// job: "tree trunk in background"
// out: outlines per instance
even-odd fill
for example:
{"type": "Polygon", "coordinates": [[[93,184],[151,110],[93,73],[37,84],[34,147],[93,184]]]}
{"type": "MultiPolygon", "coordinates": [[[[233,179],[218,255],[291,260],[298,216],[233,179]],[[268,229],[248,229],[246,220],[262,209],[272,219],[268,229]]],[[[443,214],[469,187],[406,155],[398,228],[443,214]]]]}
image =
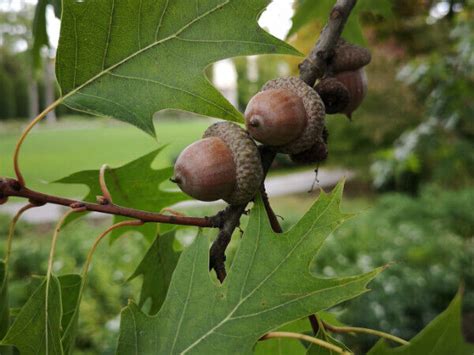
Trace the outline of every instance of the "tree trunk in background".
{"type": "MultiPolygon", "coordinates": [[[[45,73],[44,79],[45,87],[45,106],[48,106],[55,101],[55,94],[54,63],[54,59],[47,57],[45,61],[44,69],[45,73]]],[[[54,109],[47,114],[47,123],[50,124],[56,123],[57,119],[56,114],[54,109]]]]}
{"type": "Polygon", "coordinates": [[[30,120],[33,120],[39,113],[39,102],[38,87],[38,83],[36,79],[35,79],[33,75],[32,74],[30,78],[29,89],[29,114],[30,120]]]}

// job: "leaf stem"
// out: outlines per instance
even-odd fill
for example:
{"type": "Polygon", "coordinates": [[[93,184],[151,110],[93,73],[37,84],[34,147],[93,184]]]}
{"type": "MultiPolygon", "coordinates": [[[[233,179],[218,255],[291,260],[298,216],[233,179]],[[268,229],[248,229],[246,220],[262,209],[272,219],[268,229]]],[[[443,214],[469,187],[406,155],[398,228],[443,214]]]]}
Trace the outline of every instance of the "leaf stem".
{"type": "Polygon", "coordinates": [[[105,179],[105,171],[110,167],[106,164],[105,164],[101,166],[99,176],[99,182],[102,193],[104,198],[106,199],[107,203],[113,203],[112,197],[108,189],[105,179]]]}
{"type": "Polygon", "coordinates": [[[72,214],[76,212],[80,212],[85,209],[81,206],[80,208],[72,209],[66,212],[59,221],[56,226],[53,234],[48,262],[48,267],[46,277],[45,302],[45,341],[46,353],[48,353],[48,332],[49,328],[48,323],[49,321],[48,317],[49,295],[49,288],[52,272],[53,263],[56,246],[59,233],[67,218],[72,214]]]}
{"type": "Polygon", "coordinates": [[[46,108],[35,118],[29,123],[22,133],[20,137],[17,142],[14,153],[13,157],[13,161],[14,171],[17,179],[21,186],[25,186],[25,181],[20,169],[19,164],[19,156],[20,150],[24,141],[29,133],[35,125],[39,122],[51,111],[55,108],[62,102],[63,98],[61,97],[55,101],[46,108]]]}
{"type": "Polygon", "coordinates": [[[9,232],[7,238],[6,248],[6,252],[4,261],[5,265],[5,277],[7,277],[8,266],[11,253],[12,242],[16,226],[18,221],[23,214],[23,213],[32,208],[37,207],[37,205],[32,203],[28,203],[17,211],[17,212],[11,221],[9,227],[9,232]]]}
{"type": "Polygon", "coordinates": [[[273,338],[291,338],[306,341],[324,348],[335,352],[340,354],[347,355],[351,354],[340,347],[320,339],[303,334],[290,332],[270,332],[263,336],[260,340],[265,340],[273,338]]]}
{"type": "MultiPolygon", "coordinates": [[[[106,236],[112,231],[120,228],[126,226],[139,226],[144,224],[143,221],[137,220],[132,220],[130,221],[124,221],[117,223],[113,225],[108,228],[103,232],[95,239],[94,243],[88,253],[86,261],[84,265],[82,273],[83,279],[84,284],[93,255],[98,245],[102,240],[106,236]]],[[[82,285],[81,288],[82,291],[82,285]]]]}
{"type": "Polygon", "coordinates": [[[409,342],[403,339],[393,335],[380,331],[367,328],[357,327],[352,327],[346,326],[340,327],[331,325],[323,321],[324,328],[334,333],[357,333],[368,334],[376,336],[390,340],[400,344],[405,345],[409,344],[409,342]]]}

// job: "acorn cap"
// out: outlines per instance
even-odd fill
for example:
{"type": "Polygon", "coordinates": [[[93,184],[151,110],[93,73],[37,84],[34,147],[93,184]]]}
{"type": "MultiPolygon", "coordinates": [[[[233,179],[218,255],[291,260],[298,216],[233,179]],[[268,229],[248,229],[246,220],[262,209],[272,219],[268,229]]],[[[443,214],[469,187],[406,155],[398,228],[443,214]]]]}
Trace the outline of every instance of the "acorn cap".
{"type": "Polygon", "coordinates": [[[330,63],[330,67],[334,73],[346,71],[356,70],[369,64],[371,60],[371,55],[369,51],[365,48],[355,45],[351,44],[340,38],[334,51],[334,55],[330,63]]]}
{"type": "Polygon", "coordinates": [[[323,161],[327,159],[328,153],[328,149],[327,145],[328,141],[328,136],[329,134],[327,129],[325,128],[322,135],[322,140],[318,140],[312,147],[307,150],[297,154],[290,155],[291,160],[296,163],[303,164],[309,164],[318,163],[323,161]]]}
{"type": "Polygon", "coordinates": [[[302,98],[308,118],[307,124],[301,135],[293,141],[285,145],[273,147],[272,148],[278,152],[289,154],[296,154],[308,149],[319,139],[324,128],[325,109],[324,104],[317,92],[299,78],[295,77],[289,77],[287,78],[280,78],[267,82],[263,87],[261,91],[272,89],[286,89],[291,91],[302,98]]]}
{"type": "Polygon", "coordinates": [[[203,138],[212,137],[217,137],[223,140],[227,145],[231,151],[236,167],[236,184],[234,192],[229,196],[223,199],[231,205],[243,204],[249,202],[256,194],[263,180],[264,175],[259,151],[255,143],[246,131],[236,124],[229,122],[219,122],[210,126],[204,133],[203,138]]]}
{"type": "Polygon", "coordinates": [[[350,95],[345,85],[338,80],[332,77],[328,77],[321,80],[316,84],[315,89],[318,93],[324,103],[327,114],[333,114],[343,112],[348,105],[350,101],[350,95]]]}

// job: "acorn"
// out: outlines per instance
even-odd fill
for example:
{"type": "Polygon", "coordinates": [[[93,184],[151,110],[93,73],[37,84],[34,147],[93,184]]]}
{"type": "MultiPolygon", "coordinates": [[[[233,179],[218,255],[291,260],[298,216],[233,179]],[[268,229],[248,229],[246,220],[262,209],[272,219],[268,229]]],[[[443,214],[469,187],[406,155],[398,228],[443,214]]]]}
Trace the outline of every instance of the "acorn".
{"type": "Polygon", "coordinates": [[[202,139],[188,146],[178,157],[174,168],[174,177],[170,180],[178,184],[183,192],[201,201],[213,201],[222,199],[232,205],[237,205],[249,202],[256,194],[263,180],[263,169],[258,148],[247,132],[237,125],[229,122],[220,122],[212,125],[205,132],[202,139]]]}
{"type": "Polygon", "coordinates": [[[351,44],[340,38],[331,61],[329,64],[329,75],[321,80],[316,84],[315,89],[319,94],[325,104],[327,114],[344,113],[351,119],[352,114],[361,104],[367,92],[367,79],[364,68],[371,60],[371,54],[367,49],[351,44]]]}
{"type": "Polygon", "coordinates": [[[252,137],[259,142],[268,146],[278,152],[289,154],[296,154],[310,148],[321,137],[321,133],[324,127],[325,109],[323,102],[315,90],[296,77],[274,79],[265,84],[259,93],[254,96],[250,101],[245,112],[246,127],[252,137]]]}
{"type": "Polygon", "coordinates": [[[346,71],[335,74],[335,79],[337,80],[345,86],[349,93],[349,102],[345,108],[341,112],[346,114],[351,119],[352,114],[360,105],[363,101],[367,93],[367,88],[368,86],[366,73],[364,68],[360,68],[360,69],[352,71],[346,71]]]}
{"type": "Polygon", "coordinates": [[[371,60],[371,52],[367,49],[350,43],[341,38],[338,41],[338,42],[334,51],[334,54],[329,65],[330,69],[335,73],[347,71],[351,71],[356,70],[365,66],[369,64],[371,60]]]}

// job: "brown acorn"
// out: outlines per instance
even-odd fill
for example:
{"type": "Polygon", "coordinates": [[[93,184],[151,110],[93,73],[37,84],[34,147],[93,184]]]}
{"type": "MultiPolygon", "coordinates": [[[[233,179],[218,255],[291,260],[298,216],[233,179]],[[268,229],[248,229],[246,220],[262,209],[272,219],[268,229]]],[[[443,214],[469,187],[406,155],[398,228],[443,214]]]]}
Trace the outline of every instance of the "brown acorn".
{"type": "Polygon", "coordinates": [[[295,77],[275,79],[266,83],[259,94],[255,95],[249,103],[245,113],[246,125],[247,129],[253,138],[279,152],[289,154],[296,154],[310,148],[320,137],[324,126],[325,108],[321,99],[314,89],[309,86],[300,79],[295,77]]]}
{"type": "Polygon", "coordinates": [[[247,129],[253,138],[266,145],[273,146],[279,146],[287,144],[299,137],[306,126],[308,120],[303,100],[297,95],[291,91],[286,89],[268,89],[257,94],[251,99],[245,112],[246,125],[247,129]]]}
{"type": "Polygon", "coordinates": [[[352,114],[360,105],[365,97],[367,93],[367,78],[364,67],[357,70],[341,72],[335,75],[335,79],[336,79],[345,86],[349,93],[349,102],[345,108],[341,112],[346,114],[351,119],[352,114]]]}
{"type": "Polygon", "coordinates": [[[183,192],[199,200],[206,201],[211,201],[222,199],[233,205],[248,203],[255,195],[258,190],[263,179],[263,170],[257,146],[245,130],[233,123],[227,122],[220,122],[209,127],[204,134],[202,139],[188,146],[179,156],[175,164],[174,176],[171,180],[177,183],[183,192]]]}
{"type": "Polygon", "coordinates": [[[330,114],[337,113],[345,113],[350,119],[352,114],[361,104],[367,92],[367,79],[364,68],[371,60],[370,52],[366,49],[349,43],[340,38],[329,66],[330,75],[318,82],[315,88],[322,98],[326,106],[326,113],[330,114]]]}
{"type": "Polygon", "coordinates": [[[329,66],[333,73],[356,70],[365,66],[369,64],[371,60],[371,56],[370,51],[365,48],[355,45],[349,43],[341,38],[338,42],[335,49],[334,54],[331,61],[329,66]]]}

